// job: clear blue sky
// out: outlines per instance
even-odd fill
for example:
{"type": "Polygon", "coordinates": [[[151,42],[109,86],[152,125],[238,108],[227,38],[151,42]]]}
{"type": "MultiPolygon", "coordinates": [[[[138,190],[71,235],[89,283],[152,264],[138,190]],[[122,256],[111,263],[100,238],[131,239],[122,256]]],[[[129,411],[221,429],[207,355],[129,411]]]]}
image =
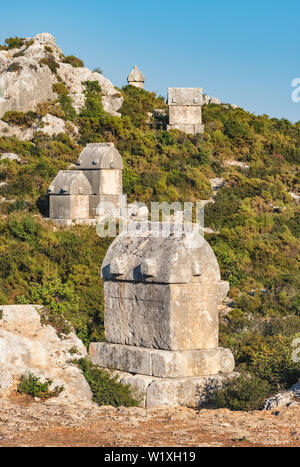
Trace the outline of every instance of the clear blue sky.
{"type": "Polygon", "coordinates": [[[30,37],[41,32],[49,32],[55,36],[58,44],[66,55],[73,54],[81,57],[89,68],[100,67],[108,78],[117,86],[126,85],[126,77],[133,65],[137,64],[147,76],[146,89],[166,96],[168,86],[203,87],[203,91],[224,101],[237,104],[257,114],[267,113],[271,116],[300,121],[300,105],[291,101],[291,81],[300,76],[300,0],[217,0],[212,1],[194,0],[83,0],[53,0],[49,1],[35,0],[16,0],[12,2],[1,2],[0,12],[1,18],[0,42],[13,35],[30,37]]]}

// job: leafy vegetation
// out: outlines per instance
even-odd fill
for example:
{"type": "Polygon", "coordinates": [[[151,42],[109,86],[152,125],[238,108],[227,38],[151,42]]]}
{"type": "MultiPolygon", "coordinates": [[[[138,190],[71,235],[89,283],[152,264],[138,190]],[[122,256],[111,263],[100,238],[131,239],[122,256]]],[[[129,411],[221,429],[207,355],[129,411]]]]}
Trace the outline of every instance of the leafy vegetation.
{"type": "Polygon", "coordinates": [[[263,408],[264,404],[270,393],[271,388],[267,382],[255,376],[250,376],[242,375],[226,382],[222,388],[213,394],[211,401],[215,408],[227,408],[236,411],[244,411],[259,410],[263,408]]]}
{"type": "Polygon", "coordinates": [[[25,113],[18,111],[7,111],[3,117],[2,118],[3,121],[9,124],[14,125],[25,127],[28,127],[32,125],[35,121],[38,116],[36,112],[29,111],[25,113]]]}
{"type": "Polygon", "coordinates": [[[108,405],[116,407],[122,406],[124,407],[139,406],[139,399],[137,394],[135,394],[131,386],[119,383],[117,377],[113,377],[106,371],[94,365],[87,359],[81,359],[76,362],[78,366],[82,371],[89,385],[93,395],[93,399],[99,406],[108,405]]]}
{"type": "Polygon", "coordinates": [[[48,54],[48,55],[40,60],[40,65],[47,65],[51,71],[54,75],[57,75],[57,69],[61,67],[60,66],[59,63],[57,63],[54,56],[50,54],[48,54]]]}
{"type": "Polygon", "coordinates": [[[11,37],[6,39],[5,41],[5,45],[0,45],[0,50],[9,50],[17,48],[21,48],[26,45],[28,48],[28,46],[33,44],[33,40],[28,41],[28,40],[24,38],[20,38],[16,36],[15,37],[11,37]]]}
{"type": "MultiPolygon", "coordinates": [[[[56,316],[63,316],[72,322],[78,335],[88,344],[92,340],[103,340],[103,299],[102,282],[99,276],[100,266],[110,242],[98,238],[93,228],[81,227],[58,229],[42,220],[41,214],[47,215],[47,188],[57,172],[75,162],[84,145],[95,142],[114,142],[124,160],[123,182],[129,201],[138,200],[150,205],[151,201],[195,201],[212,198],[211,178],[222,177],[225,183],[215,196],[215,202],[207,204],[205,210],[206,226],[216,231],[206,236],[218,258],[223,279],[230,282],[233,308],[221,321],[220,344],[231,348],[236,358],[237,369],[252,376],[240,381],[240,394],[254,384],[253,393],[267,395],[293,384],[300,377],[299,368],[291,359],[292,340],[300,334],[300,315],[299,232],[300,206],[288,193],[299,192],[300,122],[293,124],[286,120],[270,119],[267,115],[256,116],[243,110],[214,105],[203,106],[205,134],[194,136],[184,134],[177,130],[166,132],[155,116],[155,109],[167,112],[165,101],[154,94],[129,86],[115,92],[123,94],[122,118],[105,113],[102,104],[102,90],[97,82],[85,82],[86,105],[78,115],[69,95],[60,92],[58,104],[48,104],[44,111],[61,112],[64,119],[74,122],[80,131],[76,142],[64,134],[55,137],[37,136],[30,142],[21,142],[14,138],[0,137],[0,152],[15,152],[23,162],[0,160],[0,181],[8,184],[0,186],[0,195],[7,200],[0,204],[0,304],[15,303],[18,299],[42,304],[56,316]],[[243,162],[246,166],[228,165],[230,161],[243,162]]],[[[30,124],[30,118],[17,114],[5,116],[5,120],[23,125],[30,124]]],[[[253,403],[241,395],[239,408],[254,407],[253,403]]],[[[232,391],[227,392],[222,398],[227,400],[232,391]]]]}
{"type": "Polygon", "coordinates": [[[67,56],[63,58],[63,62],[71,65],[75,68],[84,67],[84,62],[80,59],[76,57],[73,55],[69,56],[67,56]]]}
{"type": "Polygon", "coordinates": [[[64,386],[57,386],[51,391],[50,387],[53,382],[52,380],[47,378],[45,382],[42,382],[40,378],[33,375],[34,374],[28,373],[30,374],[23,375],[19,384],[18,389],[18,393],[25,394],[45,400],[51,398],[56,397],[64,390],[64,386]]]}
{"type": "Polygon", "coordinates": [[[54,86],[52,87],[53,91],[54,92],[60,95],[65,95],[69,94],[69,91],[65,84],[59,82],[52,85],[54,86]]]}

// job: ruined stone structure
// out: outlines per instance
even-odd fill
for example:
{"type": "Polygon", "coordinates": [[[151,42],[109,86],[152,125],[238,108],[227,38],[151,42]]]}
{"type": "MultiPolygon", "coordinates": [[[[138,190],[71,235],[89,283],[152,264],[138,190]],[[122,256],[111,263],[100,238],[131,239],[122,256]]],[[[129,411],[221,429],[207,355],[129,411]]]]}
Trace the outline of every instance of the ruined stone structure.
{"type": "Polygon", "coordinates": [[[234,369],[234,359],[230,349],[218,348],[218,308],[228,292],[228,283],[221,281],[220,270],[215,256],[210,246],[198,232],[192,231],[179,236],[171,232],[167,237],[158,234],[163,224],[155,224],[157,231],[150,230],[148,223],[147,228],[143,235],[126,232],[121,233],[112,244],[107,253],[102,266],[102,276],[104,280],[105,304],[105,321],[106,343],[93,343],[90,347],[90,355],[94,363],[103,367],[121,371],[120,380],[137,388],[142,395],[145,406],[172,406],[183,405],[193,407],[197,406],[207,398],[207,393],[219,386],[234,369]]]}
{"type": "Polygon", "coordinates": [[[67,171],[60,171],[53,181],[49,190],[50,206],[49,204],[50,212],[50,219],[60,219],[62,220],[67,219],[73,220],[74,219],[89,219],[89,199],[92,194],[91,187],[87,179],[81,171],[71,170],[67,171]]]}
{"type": "Polygon", "coordinates": [[[62,224],[66,224],[88,222],[88,220],[95,219],[98,215],[97,209],[100,203],[109,203],[115,209],[116,215],[120,213],[120,200],[122,197],[122,176],[123,164],[121,156],[112,143],[98,143],[87,145],[80,155],[77,166],[79,170],[74,170],[60,171],[52,183],[48,191],[49,195],[50,219],[62,224]]]}
{"type": "Polygon", "coordinates": [[[133,70],[130,73],[127,79],[129,85],[131,85],[141,89],[145,89],[144,88],[145,77],[138,68],[137,66],[134,66],[133,70]]]}
{"type": "Polygon", "coordinates": [[[203,106],[202,88],[168,88],[169,121],[168,130],[177,129],[186,133],[193,134],[203,133],[204,129],[204,125],[202,123],[202,104],[203,106]]]}

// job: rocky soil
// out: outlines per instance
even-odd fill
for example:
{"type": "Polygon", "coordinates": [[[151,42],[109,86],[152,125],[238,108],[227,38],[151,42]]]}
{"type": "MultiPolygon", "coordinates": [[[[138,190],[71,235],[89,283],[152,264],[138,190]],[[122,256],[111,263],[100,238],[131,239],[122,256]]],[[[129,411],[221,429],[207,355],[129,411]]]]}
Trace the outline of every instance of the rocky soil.
{"type": "Polygon", "coordinates": [[[261,412],[231,412],[227,410],[196,410],[181,408],[176,409],[156,408],[130,408],[94,407],[82,404],[76,405],[65,404],[54,400],[43,403],[36,403],[26,396],[12,395],[10,399],[0,400],[0,446],[100,446],[111,447],[118,446],[131,447],[135,446],[156,447],[166,446],[181,447],[208,446],[212,447],[241,446],[300,446],[300,406],[261,412]]]}

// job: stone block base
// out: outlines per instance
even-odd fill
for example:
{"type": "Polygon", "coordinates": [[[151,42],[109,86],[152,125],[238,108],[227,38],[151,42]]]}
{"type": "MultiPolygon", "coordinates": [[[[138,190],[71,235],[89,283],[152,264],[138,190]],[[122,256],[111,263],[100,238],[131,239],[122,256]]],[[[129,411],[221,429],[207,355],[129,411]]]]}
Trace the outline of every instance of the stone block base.
{"type": "Polygon", "coordinates": [[[225,375],[220,375],[205,377],[166,379],[152,377],[141,375],[134,375],[129,373],[113,372],[114,375],[117,375],[120,382],[132,386],[140,397],[141,402],[141,406],[148,407],[176,407],[180,406],[192,408],[198,408],[203,407],[208,403],[213,392],[222,387],[225,381],[238,375],[238,373],[232,373],[225,375]]]}
{"type": "Polygon", "coordinates": [[[167,126],[167,130],[177,129],[188,134],[192,134],[194,135],[199,134],[203,134],[204,130],[204,125],[202,124],[172,124],[167,126]]]}
{"type": "Polygon", "coordinates": [[[107,343],[91,343],[89,351],[92,362],[104,368],[108,368],[137,374],[162,378],[181,378],[205,376],[231,373],[235,367],[234,357],[229,349],[219,348],[204,350],[170,351],[107,343]]]}
{"type": "Polygon", "coordinates": [[[52,222],[61,227],[67,227],[77,225],[79,225],[96,226],[98,221],[97,219],[60,219],[44,218],[44,220],[52,222]]]}

